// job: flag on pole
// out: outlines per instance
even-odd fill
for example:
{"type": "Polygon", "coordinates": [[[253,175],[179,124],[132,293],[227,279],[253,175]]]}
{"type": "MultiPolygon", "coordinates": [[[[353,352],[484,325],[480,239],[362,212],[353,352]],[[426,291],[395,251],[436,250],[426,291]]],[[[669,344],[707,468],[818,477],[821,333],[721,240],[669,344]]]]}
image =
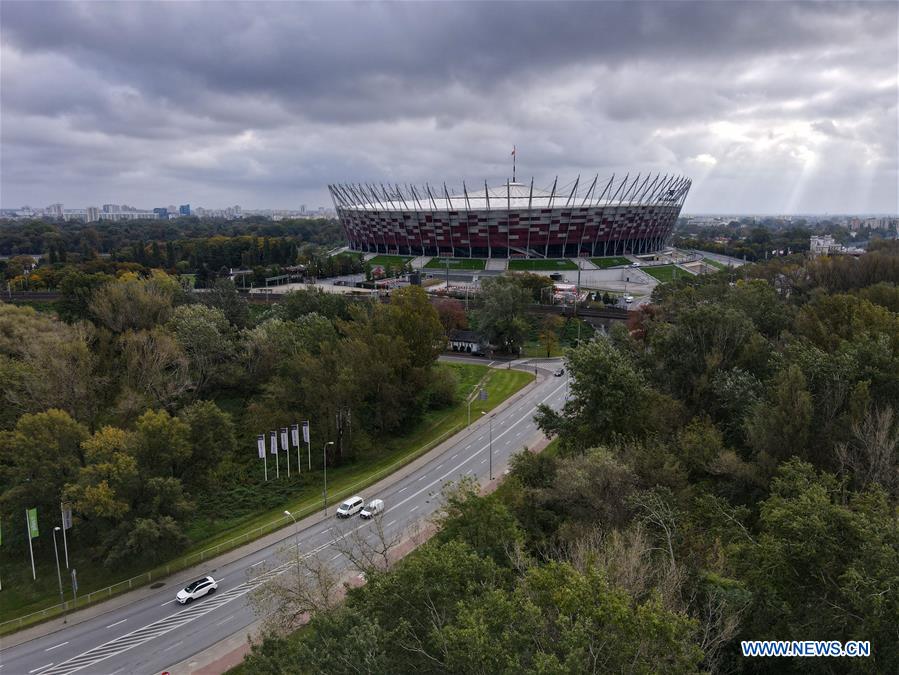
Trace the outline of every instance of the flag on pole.
{"type": "Polygon", "coordinates": [[[291,430],[291,437],[292,443],[295,447],[299,447],[300,444],[299,439],[299,424],[292,424],[290,428],[291,430]]]}
{"type": "Polygon", "coordinates": [[[304,442],[309,443],[310,441],[310,425],[308,420],[303,422],[303,438],[304,442]]]}
{"type": "Polygon", "coordinates": [[[285,427],[280,429],[281,444],[281,448],[285,450],[289,450],[288,439],[288,428],[285,427]]]}
{"type": "Polygon", "coordinates": [[[277,432],[271,430],[270,435],[270,454],[278,454],[277,432]]]}
{"type": "Polygon", "coordinates": [[[64,505],[62,509],[62,518],[63,528],[67,530],[72,528],[73,521],[72,518],[72,510],[70,506],[64,505]]]}
{"type": "Polygon", "coordinates": [[[258,454],[259,458],[265,458],[265,438],[263,434],[257,435],[257,444],[258,454]]]}
{"type": "Polygon", "coordinates": [[[511,156],[515,156],[516,154],[516,148],[513,144],[513,152],[512,150],[511,156]]]}
{"type": "Polygon", "coordinates": [[[27,510],[27,515],[29,536],[30,540],[39,536],[39,531],[37,515],[37,511],[36,507],[31,509],[27,510]]]}

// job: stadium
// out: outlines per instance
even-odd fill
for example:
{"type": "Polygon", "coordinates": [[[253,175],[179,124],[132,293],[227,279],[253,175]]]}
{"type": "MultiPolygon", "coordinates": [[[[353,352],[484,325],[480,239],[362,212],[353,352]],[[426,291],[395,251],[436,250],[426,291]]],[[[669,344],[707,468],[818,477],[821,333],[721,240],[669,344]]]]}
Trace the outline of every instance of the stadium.
{"type": "Polygon", "coordinates": [[[443,188],[360,184],[335,184],[328,187],[352,250],[390,254],[466,258],[558,258],[650,253],[666,247],[692,181],[682,176],[641,175],[599,182],[598,177],[582,185],[579,178],[561,189],[557,180],[547,189],[535,189],[533,178],[529,184],[510,182],[469,192],[464,182],[461,192],[443,188]]]}

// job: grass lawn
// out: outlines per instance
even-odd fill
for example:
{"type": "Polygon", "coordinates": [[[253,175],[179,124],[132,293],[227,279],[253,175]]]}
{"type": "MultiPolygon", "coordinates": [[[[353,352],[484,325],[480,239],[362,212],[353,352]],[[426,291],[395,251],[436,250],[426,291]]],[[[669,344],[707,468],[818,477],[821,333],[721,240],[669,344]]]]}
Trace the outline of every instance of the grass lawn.
{"type": "Polygon", "coordinates": [[[727,266],[719,261],[713,259],[707,258],[703,258],[703,262],[708,265],[712,266],[719,270],[723,270],[727,269],[727,266]]]}
{"type": "MultiPolygon", "coordinates": [[[[76,530],[69,531],[69,549],[72,566],[78,568],[79,590],[79,608],[85,604],[89,592],[141,575],[132,585],[138,587],[241,545],[291,524],[282,511],[289,510],[303,518],[321,509],[321,470],[306,471],[287,480],[282,459],[282,475],[280,481],[273,479],[273,467],[269,466],[270,481],[263,485],[241,486],[251,503],[260,503],[259,495],[251,493],[265,488],[264,505],[252,513],[230,518],[224,503],[218,512],[223,516],[214,521],[200,516],[186,526],[186,532],[194,543],[182,554],[152,569],[137,565],[110,570],[79,555],[76,530]]],[[[328,493],[330,506],[376,482],[426,452],[462,429],[467,423],[467,396],[481,379],[488,395],[486,402],[476,398],[471,407],[472,419],[493,408],[534,379],[532,374],[514,370],[498,370],[479,365],[451,363],[439,367],[454,369],[459,376],[458,401],[453,407],[428,412],[406,435],[375,440],[375,451],[358,457],[356,461],[328,471],[328,493]]],[[[30,580],[30,567],[26,561],[3,564],[4,591],[0,596],[0,621],[6,621],[56,604],[58,591],[51,543],[42,536],[36,542],[37,583],[30,580]]],[[[11,633],[20,625],[0,626],[0,634],[11,633]]],[[[113,595],[130,589],[126,583],[114,589],[113,595]]],[[[322,448],[313,448],[313,462],[322,448]]],[[[30,622],[47,617],[40,616],[30,622]]]]}
{"type": "Polygon", "coordinates": [[[577,266],[573,261],[566,259],[514,259],[509,261],[508,269],[520,271],[547,270],[577,270],[577,266]]]}
{"type": "Polygon", "coordinates": [[[662,283],[670,282],[678,278],[685,278],[691,276],[689,273],[677,268],[675,265],[663,265],[661,266],[641,268],[644,272],[652,276],[662,283]]]}
{"type": "Polygon", "coordinates": [[[615,256],[611,257],[590,258],[591,262],[601,269],[607,269],[607,268],[625,265],[629,265],[631,261],[626,258],[619,256],[615,256]]]}
{"type": "Polygon", "coordinates": [[[366,264],[385,267],[391,266],[396,267],[401,267],[414,258],[413,256],[380,255],[379,255],[367,261],[366,264]]]}
{"type": "Polygon", "coordinates": [[[462,269],[465,270],[481,270],[485,269],[485,260],[481,259],[451,258],[432,258],[424,267],[428,269],[435,269],[446,270],[448,260],[450,270],[462,269]]]}

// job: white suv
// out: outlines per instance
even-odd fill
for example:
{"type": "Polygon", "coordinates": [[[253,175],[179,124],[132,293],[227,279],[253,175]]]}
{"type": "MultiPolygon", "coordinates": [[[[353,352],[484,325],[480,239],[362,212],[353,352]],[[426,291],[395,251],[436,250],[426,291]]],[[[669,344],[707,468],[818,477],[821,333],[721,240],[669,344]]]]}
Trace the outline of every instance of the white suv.
{"type": "Polygon", "coordinates": [[[214,592],[217,588],[217,583],[212,576],[207,576],[193,582],[177,593],[176,600],[181,604],[186,604],[198,598],[214,592]]]}
{"type": "Polygon", "coordinates": [[[355,496],[343,502],[338,508],[336,512],[337,517],[342,518],[347,518],[356,514],[362,509],[365,503],[363,497],[355,496]]]}

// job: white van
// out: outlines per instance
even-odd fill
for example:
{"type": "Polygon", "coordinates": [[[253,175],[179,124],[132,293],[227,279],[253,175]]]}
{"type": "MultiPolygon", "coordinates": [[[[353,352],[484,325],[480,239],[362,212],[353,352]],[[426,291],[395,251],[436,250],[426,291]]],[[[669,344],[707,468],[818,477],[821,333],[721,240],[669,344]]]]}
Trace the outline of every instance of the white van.
{"type": "Polygon", "coordinates": [[[361,511],[364,505],[364,499],[359,496],[355,496],[343,502],[338,508],[336,512],[337,517],[342,518],[347,518],[361,511]]]}
{"type": "Polygon", "coordinates": [[[369,519],[381,513],[384,509],[384,505],[383,501],[379,499],[374,499],[360,513],[361,518],[365,519],[369,519]]]}

